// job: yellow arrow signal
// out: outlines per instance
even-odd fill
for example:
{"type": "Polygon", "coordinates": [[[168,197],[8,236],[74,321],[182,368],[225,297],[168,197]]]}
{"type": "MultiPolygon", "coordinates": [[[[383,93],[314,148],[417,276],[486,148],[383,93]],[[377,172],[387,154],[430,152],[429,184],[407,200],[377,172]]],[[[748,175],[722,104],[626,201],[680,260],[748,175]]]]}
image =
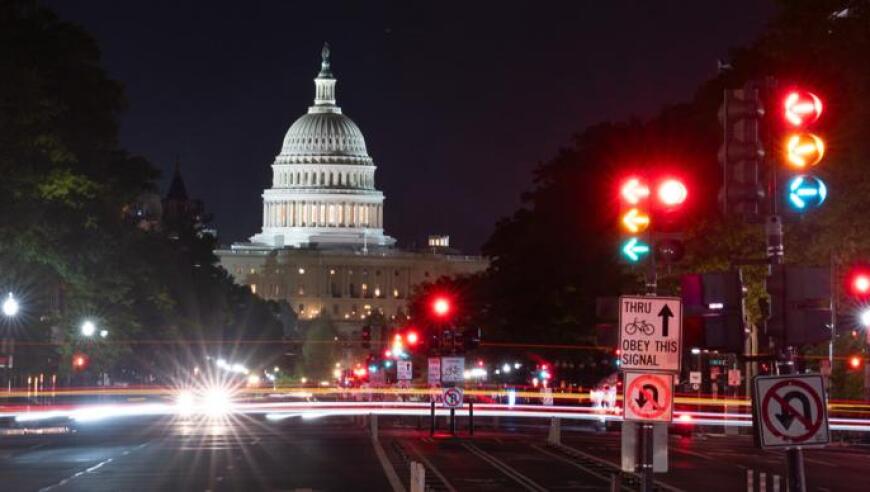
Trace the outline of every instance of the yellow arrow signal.
{"type": "Polygon", "coordinates": [[[650,221],[650,217],[636,208],[632,208],[625,213],[622,218],[622,223],[626,230],[632,233],[640,233],[648,228],[650,221]]]}

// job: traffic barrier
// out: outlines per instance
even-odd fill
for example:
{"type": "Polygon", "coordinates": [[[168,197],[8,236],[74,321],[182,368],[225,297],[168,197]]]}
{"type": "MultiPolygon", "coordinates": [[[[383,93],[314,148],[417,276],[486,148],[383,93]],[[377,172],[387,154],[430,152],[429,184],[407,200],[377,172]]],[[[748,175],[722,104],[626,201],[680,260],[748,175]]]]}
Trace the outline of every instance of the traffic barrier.
{"type": "Polygon", "coordinates": [[[766,486],[767,478],[767,474],[764,472],[759,472],[759,492],[766,492],[767,487],[766,486]]]}
{"type": "Polygon", "coordinates": [[[622,484],[621,475],[617,474],[611,474],[610,492],[622,492],[622,484]]]}
{"type": "Polygon", "coordinates": [[[754,492],[754,471],[750,469],[749,469],[747,470],[746,471],[746,491],[749,492],[754,492]]]}
{"type": "Polygon", "coordinates": [[[425,492],[425,468],[423,464],[415,461],[410,461],[410,492],[425,492]]]}
{"type": "Polygon", "coordinates": [[[559,418],[551,418],[547,441],[550,444],[561,444],[561,427],[559,418]]]}
{"type": "MultiPolygon", "coordinates": [[[[755,492],[755,471],[750,469],[746,470],[746,492],[755,492]]],[[[767,492],[768,473],[764,472],[758,472],[758,492],[767,492]]],[[[772,492],[781,492],[781,486],[782,480],[780,475],[775,474],[771,474],[771,488],[772,492]]]]}

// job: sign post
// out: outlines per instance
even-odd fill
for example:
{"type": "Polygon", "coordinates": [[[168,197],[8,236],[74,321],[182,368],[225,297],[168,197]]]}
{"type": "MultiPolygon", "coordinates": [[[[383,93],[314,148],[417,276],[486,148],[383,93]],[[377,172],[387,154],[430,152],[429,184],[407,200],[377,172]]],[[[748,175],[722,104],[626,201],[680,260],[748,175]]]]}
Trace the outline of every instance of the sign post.
{"type": "MultiPolygon", "coordinates": [[[[624,422],[639,421],[641,450],[638,461],[642,478],[641,490],[648,492],[653,490],[654,454],[654,422],[671,422],[673,411],[673,374],[680,372],[682,353],[682,307],[680,298],[655,297],[655,268],[651,266],[651,280],[648,285],[651,289],[649,296],[622,296],[619,300],[619,335],[620,367],[624,374],[624,422]]],[[[633,452],[624,445],[627,441],[623,439],[623,454],[633,452]]]]}

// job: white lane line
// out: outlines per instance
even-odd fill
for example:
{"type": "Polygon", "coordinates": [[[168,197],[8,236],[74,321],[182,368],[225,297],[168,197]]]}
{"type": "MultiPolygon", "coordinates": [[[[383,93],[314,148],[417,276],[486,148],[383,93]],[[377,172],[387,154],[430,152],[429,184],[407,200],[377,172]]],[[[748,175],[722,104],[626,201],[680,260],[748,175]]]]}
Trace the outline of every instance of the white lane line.
{"type": "Polygon", "coordinates": [[[535,482],[530,478],[524,475],[512,468],[507,464],[488,453],[482,450],[472,443],[462,443],[462,446],[480,458],[487,462],[507,476],[522,486],[527,490],[534,492],[548,492],[545,488],[535,482]]]}
{"type": "Polygon", "coordinates": [[[443,474],[434,466],[412,442],[405,443],[411,450],[424,464],[439,479],[449,492],[457,492],[456,490],[443,474]]]}
{"type": "MultiPolygon", "coordinates": [[[[83,475],[92,473],[104,466],[114,461],[114,458],[108,458],[84,470],[78,472],[54,484],[39,489],[39,492],[46,492],[63,486],[75,479],[83,475]]],[[[134,451],[141,449],[149,443],[144,443],[133,448],[134,451]]]]}
{"type": "Polygon", "coordinates": [[[371,437],[372,444],[377,457],[392,488],[393,492],[406,492],[405,488],[398,477],[383,448],[378,438],[374,434],[371,437]]]}

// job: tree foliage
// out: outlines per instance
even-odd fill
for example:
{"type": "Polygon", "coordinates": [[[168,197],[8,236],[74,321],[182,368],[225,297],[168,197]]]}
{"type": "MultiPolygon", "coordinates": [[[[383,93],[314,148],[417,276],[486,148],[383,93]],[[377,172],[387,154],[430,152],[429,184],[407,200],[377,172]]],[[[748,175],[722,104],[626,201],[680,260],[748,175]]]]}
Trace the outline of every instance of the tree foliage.
{"type": "Polygon", "coordinates": [[[0,1],[0,142],[0,253],[0,286],[6,292],[15,292],[23,306],[21,317],[4,323],[2,335],[19,340],[18,366],[25,370],[70,370],[70,357],[77,351],[89,355],[92,370],[131,378],[168,368],[164,361],[192,349],[187,340],[279,338],[282,331],[273,314],[277,307],[259,300],[247,290],[234,285],[226,273],[215,265],[214,240],[191,222],[173,231],[139,229],[124,213],[142,193],[156,191],[157,170],[144,159],[127,154],[118,144],[118,121],[125,104],[122,85],[108,77],[100,65],[100,52],[94,40],[80,28],[62,21],[33,1],[0,1]],[[83,319],[91,319],[110,334],[105,340],[82,338],[78,331],[83,319]]]}

